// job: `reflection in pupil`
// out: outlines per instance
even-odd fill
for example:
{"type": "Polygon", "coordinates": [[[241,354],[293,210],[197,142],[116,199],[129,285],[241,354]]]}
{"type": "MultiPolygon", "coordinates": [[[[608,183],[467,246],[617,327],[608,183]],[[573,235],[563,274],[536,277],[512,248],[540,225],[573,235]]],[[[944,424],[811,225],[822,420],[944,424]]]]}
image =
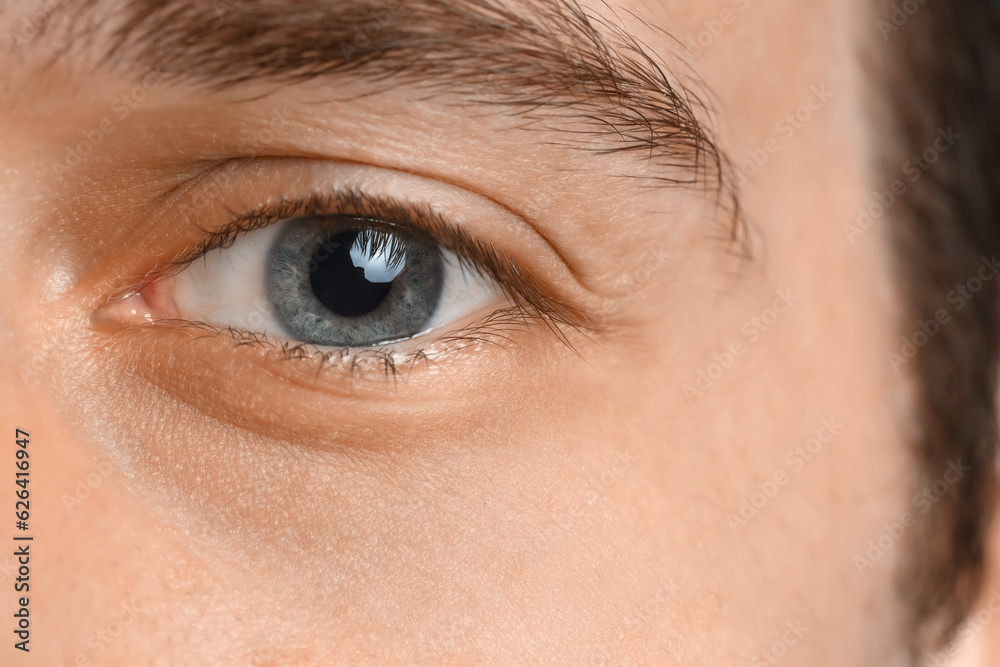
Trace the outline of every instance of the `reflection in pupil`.
{"type": "Polygon", "coordinates": [[[404,268],[405,261],[391,253],[388,247],[380,248],[379,243],[384,246],[394,246],[400,239],[388,239],[386,235],[375,232],[348,231],[340,233],[326,239],[314,252],[310,282],[314,293],[321,303],[334,313],[345,317],[363,315],[376,309],[390,292],[394,280],[404,268]]]}

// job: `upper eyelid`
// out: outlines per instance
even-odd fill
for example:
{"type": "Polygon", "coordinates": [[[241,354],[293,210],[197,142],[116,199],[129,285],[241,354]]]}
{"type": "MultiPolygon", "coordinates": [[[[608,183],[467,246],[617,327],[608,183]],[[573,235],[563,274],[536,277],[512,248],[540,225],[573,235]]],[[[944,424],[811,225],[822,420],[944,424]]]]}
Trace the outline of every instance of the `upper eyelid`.
{"type": "MultiPolygon", "coordinates": [[[[426,207],[416,208],[385,198],[373,198],[356,189],[330,196],[320,195],[300,203],[290,202],[284,218],[272,213],[256,220],[256,225],[262,225],[291,217],[291,212],[297,210],[300,216],[343,212],[371,217],[388,214],[391,222],[403,222],[412,230],[428,235],[443,246],[456,254],[461,263],[479,273],[486,272],[508,296],[555,324],[581,328],[588,322],[583,313],[565,302],[558,303],[550,299],[516,264],[509,256],[501,255],[491,243],[480,240],[461,227],[450,224],[443,215],[426,207]],[[402,221],[391,216],[407,216],[402,221]]],[[[254,219],[259,213],[252,212],[239,217],[240,220],[254,219]]]]}
{"type": "MultiPolygon", "coordinates": [[[[241,235],[259,228],[285,220],[316,215],[341,215],[378,220],[378,215],[392,215],[392,219],[384,222],[401,222],[398,218],[402,217],[405,224],[419,232],[427,231],[418,224],[413,224],[413,214],[423,220],[434,220],[439,229],[448,226],[439,213],[426,209],[418,212],[386,198],[370,198],[357,188],[343,192],[312,193],[300,199],[284,199],[274,204],[269,204],[239,213],[233,213],[231,220],[220,229],[205,230],[206,240],[174,260],[174,264],[185,264],[212,250],[228,247],[241,235]]],[[[447,244],[448,238],[435,238],[440,243],[447,244]]]]}
{"type": "MultiPolygon", "coordinates": [[[[286,218],[298,215],[346,212],[376,217],[388,209],[407,218],[417,231],[428,233],[463,260],[482,259],[484,254],[497,255],[492,268],[515,268],[516,263],[509,253],[468,230],[466,225],[456,225],[440,210],[433,210],[428,202],[414,203],[401,196],[376,195],[360,187],[342,187],[332,178],[321,190],[269,204],[241,210],[227,210],[235,225],[206,231],[206,236],[212,236],[215,244],[226,244],[227,235],[278,221],[280,211],[286,218]],[[346,206],[347,210],[332,210],[336,206],[346,206]],[[246,222],[256,219],[257,223],[246,226],[246,222]]],[[[273,164],[278,169],[286,161],[336,165],[388,174],[403,178],[460,191],[493,207],[516,222],[515,226],[526,230],[557,258],[571,279],[573,295],[559,294],[558,303],[547,297],[545,288],[527,272],[517,271],[491,276],[505,285],[516,283],[532,296],[529,300],[564,324],[576,328],[589,328],[597,320],[589,311],[588,294],[570,263],[538,226],[508,206],[485,194],[437,177],[431,177],[416,173],[347,162],[332,162],[328,159],[311,158],[263,157],[239,161],[224,172],[226,182],[239,180],[239,168],[257,163],[273,164]]],[[[187,260],[183,254],[174,258],[174,262],[187,260]]]]}
{"type": "Polygon", "coordinates": [[[122,295],[135,293],[150,283],[171,276],[210,251],[227,247],[244,233],[288,219],[312,215],[343,215],[379,218],[403,224],[413,231],[427,235],[455,254],[465,267],[494,280],[500,288],[526,315],[543,322],[563,340],[567,340],[565,328],[578,329],[587,328],[590,322],[583,310],[575,307],[568,300],[553,298],[508,255],[460,226],[452,224],[439,212],[430,207],[399,201],[392,197],[365,194],[360,188],[337,189],[331,188],[323,192],[311,192],[300,198],[285,198],[275,202],[238,211],[229,210],[230,220],[219,227],[202,228],[203,239],[183,250],[165,265],[147,273],[141,284],[130,286],[122,295]]]}

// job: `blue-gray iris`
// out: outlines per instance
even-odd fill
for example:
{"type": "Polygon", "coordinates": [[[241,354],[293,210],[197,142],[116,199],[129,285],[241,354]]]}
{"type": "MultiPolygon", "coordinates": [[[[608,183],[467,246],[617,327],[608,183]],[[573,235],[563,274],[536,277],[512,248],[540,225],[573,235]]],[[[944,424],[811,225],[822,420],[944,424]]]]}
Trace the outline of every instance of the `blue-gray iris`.
{"type": "Polygon", "coordinates": [[[444,262],[440,251],[434,244],[385,222],[347,216],[312,216],[289,221],[276,238],[270,252],[266,276],[268,296],[276,317],[292,337],[303,342],[335,347],[365,347],[407,338],[424,331],[440,301],[444,279],[444,262]]]}

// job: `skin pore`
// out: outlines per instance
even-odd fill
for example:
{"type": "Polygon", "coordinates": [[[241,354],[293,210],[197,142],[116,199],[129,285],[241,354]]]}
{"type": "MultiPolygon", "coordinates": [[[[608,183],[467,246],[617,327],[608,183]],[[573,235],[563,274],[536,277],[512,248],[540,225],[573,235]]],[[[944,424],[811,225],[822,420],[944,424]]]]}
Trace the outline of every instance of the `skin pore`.
{"type": "MultiPolygon", "coordinates": [[[[3,646],[4,664],[111,665],[472,664],[909,665],[908,620],[897,589],[910,530],[931,498],[915,501],[911,379],[886,360],[899,346],[900,306],[885,229],[876,223],[855,237],[844,230],[872,200],[872,126],[860,45],[881,36],[865,3],[737,0],[583,3],[591,29],[568,29],[535,5],[500,3],[550,50],[489,30],[511,16],[472,12],[483,3],[362,4],[334,50],[341,63],[317,74],[268,42],[242,51],[254,20],[323,26],[312,3],[249,0],[198,10],[184,4],[144,25],[139,3],[66,3],[36,26],[37,2],[16,0],[0,16],[4,94],[0,107],[0,233],[7,252],[2,280],[2,424],[31,432],[33,552],[31,655],[3,646]],[[327,353],[256,338],[232,322],[184,323],[163,302],[172,274],[162,271],[242,212],[350,189],[433,212],[502,258],[497,301],[389,352],[327,353]],[[575,41],[591,35],[627,55],[632,34],[633,56],[616,59],[619,88],[589,85],[601,61],[573,61],[575,41]],[[466,50],[436,58],[445,32],[411,22],[422,13],[452,20],[466,50]],[[178,24],[203,26],[190,41],[178,24]]],[[[961,466],[940,468],[947,485],[961,466]]]]}

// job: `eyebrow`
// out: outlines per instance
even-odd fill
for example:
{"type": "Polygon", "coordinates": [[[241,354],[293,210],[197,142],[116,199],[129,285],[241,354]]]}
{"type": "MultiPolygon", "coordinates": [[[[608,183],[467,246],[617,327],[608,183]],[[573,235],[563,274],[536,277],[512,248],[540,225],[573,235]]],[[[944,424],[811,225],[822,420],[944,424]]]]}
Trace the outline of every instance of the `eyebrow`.
{"type": "MultiPolygon", "coordinates": [[[[575,0],[536,2],[517,0],[129,0],[109,5],[103,0],[82,0],[70,25],[92,24],[102,12],[111,26],[109,44],[99,60],[103,65],[135,75],[153,68],[167,79],[221,91],[260,82],[297,83],[324,77],[354,77],[376,93],[403,84],[422,90],[429,97],[448,95],[525,119],[524,127],[561,131],[571,146],[603,153],[634,153],[646,159],[650,168],[642,176],[669,185],[704,185],[731,215],[734,239],[739,229],[740,205],[729,159],[719,148],[710,126],[711,110],[691,88],[671,77],[665,62],[624,28],[609,6],[608,17],[585,11],[575,0]]],[[[95,44],[94,39],[70,39],[95,44]]]]}

